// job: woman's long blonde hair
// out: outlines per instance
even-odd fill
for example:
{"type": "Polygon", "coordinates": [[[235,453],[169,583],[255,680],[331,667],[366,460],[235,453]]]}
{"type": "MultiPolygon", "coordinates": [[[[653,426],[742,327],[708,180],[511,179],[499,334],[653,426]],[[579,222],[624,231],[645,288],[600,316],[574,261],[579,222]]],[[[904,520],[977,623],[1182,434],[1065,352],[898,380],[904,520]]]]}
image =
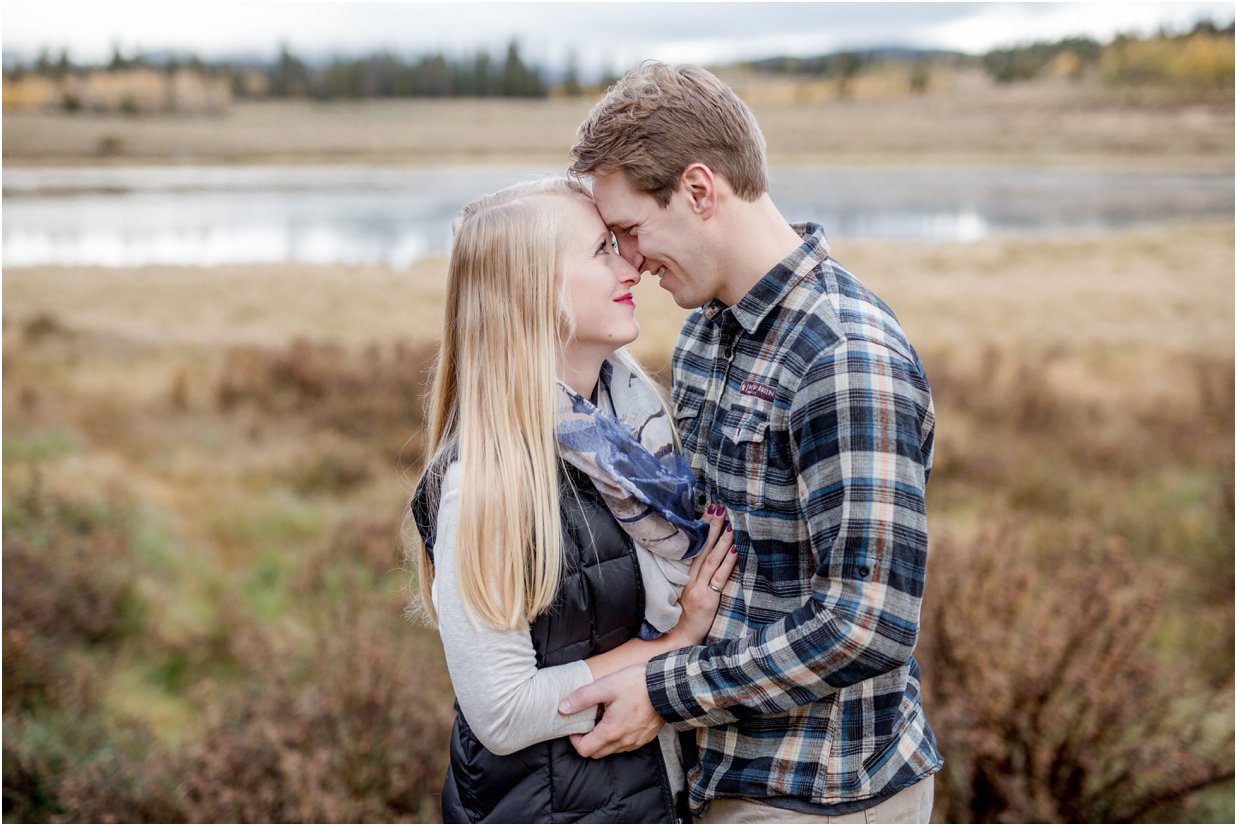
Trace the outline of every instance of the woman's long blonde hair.
{"type": "MultiPolygon", "coordinates": [[[[455,221],[443,333],[429,403],[427,462],[423,475],[442,474],[454,455],[460,463],[458,536],[456,542],[457,575],[466,612],[496,629],[516,628],[530,622],[551,605],[559,583],[562,557],[555,400],[556,356],[562,335],[574,327],[562,301],[557,266],[564,197],[591,197],[582,185],[566,178],[552,178],[518,184],[470,202],[455,221]]],[[[416,531],[408,531],[415,555],[422,608],[433,622],[437,617],[429,594],[434,574],[433,561],[416,531]]],[[[647,380],[636,361],[621,349],[615,357],[647,380]]]]}

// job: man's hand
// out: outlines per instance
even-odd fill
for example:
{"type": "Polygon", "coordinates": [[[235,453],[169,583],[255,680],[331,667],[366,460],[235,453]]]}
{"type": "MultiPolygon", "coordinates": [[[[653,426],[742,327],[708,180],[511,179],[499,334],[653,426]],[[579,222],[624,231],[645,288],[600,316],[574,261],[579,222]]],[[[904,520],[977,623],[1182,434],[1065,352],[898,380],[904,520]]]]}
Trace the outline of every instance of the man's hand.
{"type": "Polygon", "coordinates": [[[664,723],[651,704],[645,682],[645,666],[635,665],[619,670],[573,692],[559,706],[560,714],[570,714],[593,705],[601,705],[604,711],[593,730],[586,734],[571,734],[571,740],[578,753],[585,757],[600,758],[616,753],[634,750],[655,738],[664,723]]]}

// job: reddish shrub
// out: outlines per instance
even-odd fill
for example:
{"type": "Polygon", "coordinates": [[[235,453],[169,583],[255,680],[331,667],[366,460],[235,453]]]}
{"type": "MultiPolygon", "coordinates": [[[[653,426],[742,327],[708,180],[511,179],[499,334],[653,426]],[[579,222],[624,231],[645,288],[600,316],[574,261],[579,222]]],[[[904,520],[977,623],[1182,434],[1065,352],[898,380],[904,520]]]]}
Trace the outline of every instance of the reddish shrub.
{"type": "Polygon", "coordinates": [[[299,418],[311,425],[358,438],[387,440],[395,449],[424,423],[423,402],[429,371],[435,358],[436,346],[398,342],[388,349],[374,345],[357,354],[333,344],[298,339],[279,351],[240,347],[229,352],[215,393],[220,409],[228,412],[245,403],[264,411],[299,418]]]}
{"type": "Polygon", "coordinates": [[[442,782],[451,714],[451,690],[433,634],[402,624],[396,603],[387,601],[376,604],[347,603],[327,617],[310,653],[303,659],[266,636],[250,635],[240,654],[260,676],[243,690],[228,695],[215,708],[203,736],[177,756],[177,773],[183,778],[179,790],[193,818],[207,821],[350,822],[395,821],[436,816],[436,794],[442,782]]]}
{"type": "Polygon", "coordinates": [[[1134,568],[1115,544],[1100,559],[1089,558],[1085,537],[1049,555],[1027,548],[1014,528],[1007,526],[970,544],[936,540],[919,655],[924,669],[926,705],[947,764],[938,788],[937,815],[949,822],[1126,822],[1159,814],[1198,791],[1233,778],[1232,682],[1210,686],[1186,665],[1165,666],[1146,643],[1160,601],[1155,591],[1139,584],[1134,568]]]}

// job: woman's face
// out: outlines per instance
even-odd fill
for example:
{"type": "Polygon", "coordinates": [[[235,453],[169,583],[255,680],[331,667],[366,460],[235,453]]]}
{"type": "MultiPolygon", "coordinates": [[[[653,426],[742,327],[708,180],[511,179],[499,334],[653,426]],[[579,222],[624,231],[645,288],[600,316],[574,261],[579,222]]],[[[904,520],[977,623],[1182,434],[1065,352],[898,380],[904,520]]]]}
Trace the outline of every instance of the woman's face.
{"type": "Polygon", "coordinates": [[[639,332],[632,289],[641,279],[640,273],[617,253],[612,245],[612,237],[591,200],[583,196],[568,196],[564,212],[559,245],[558,273],[563,282],[562,296],[568,312],[575,321],[575,336],[565,344],[566,352],[586,350],[603,357],[636,339],[639,332]]]}

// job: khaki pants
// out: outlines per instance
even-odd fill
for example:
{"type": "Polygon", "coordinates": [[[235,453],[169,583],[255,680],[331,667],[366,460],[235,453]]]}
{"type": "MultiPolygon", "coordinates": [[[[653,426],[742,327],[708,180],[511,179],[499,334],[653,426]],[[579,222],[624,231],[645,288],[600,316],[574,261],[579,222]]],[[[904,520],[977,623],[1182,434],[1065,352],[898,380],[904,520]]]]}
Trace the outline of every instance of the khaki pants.
{"type": "Polygon", "coordinates": [[[934,799],[934,777],[930,776],[868,809],[841,816],[813,815],[776,807],[747,798],[721,798],[712,801],[703,818],[693,818],[695,823],[706,824],[808,823],[841,824],[929,823],[934,799]]]}

